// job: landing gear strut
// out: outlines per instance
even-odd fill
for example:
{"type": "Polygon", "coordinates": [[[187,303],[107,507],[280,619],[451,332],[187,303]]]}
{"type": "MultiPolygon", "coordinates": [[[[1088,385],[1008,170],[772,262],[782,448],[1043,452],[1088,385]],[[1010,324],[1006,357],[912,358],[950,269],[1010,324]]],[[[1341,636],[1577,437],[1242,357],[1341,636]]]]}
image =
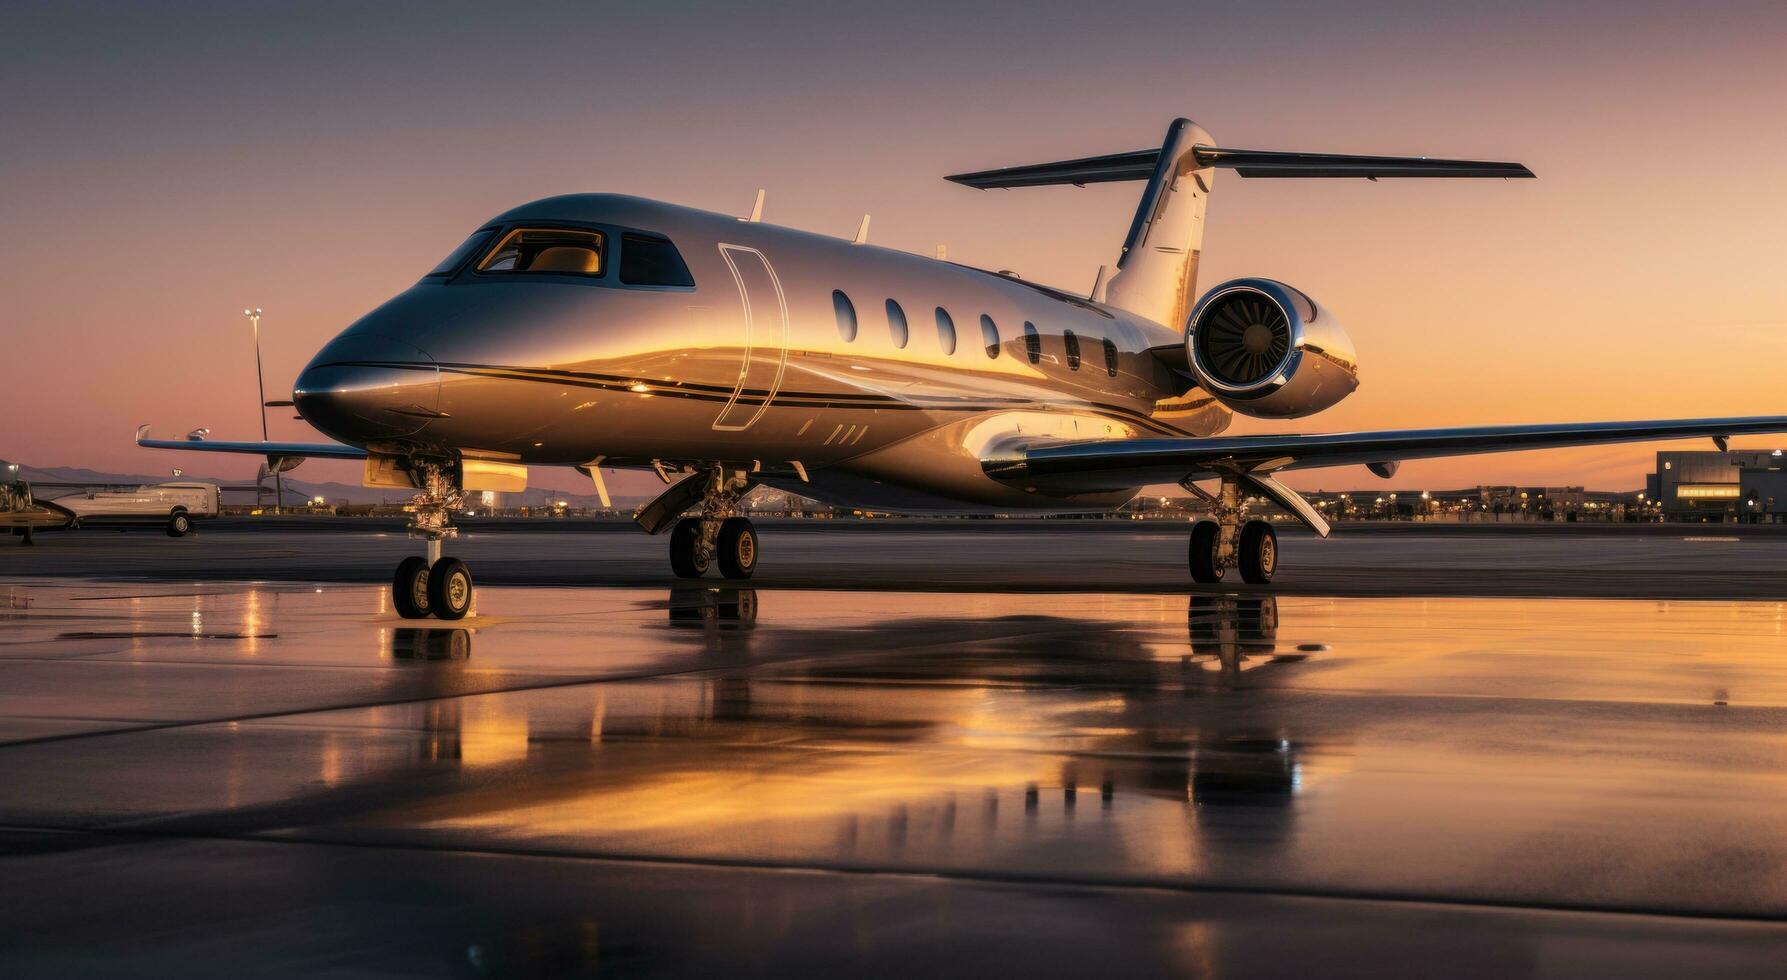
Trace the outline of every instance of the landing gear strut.
{"type": "Polygon", "coordinates": [[[673,571],[680,578],[700,578],[711,565],[717,564],[722,575],[730,579],[748,579],[754,572],[759,551],[757,534],[751,521],[736,514],[737,505],[753,485],[748,472],[716,465],[707,477],[700,501],[700,516],[682,518],[673,526],[670,537],[670,558],[673,571]]]}
{"type": "Polygon", "coordinates": [[[1276,532],[1270,523],[1256,518],[1243,521],[1239,478],[1223,475],[1219,492],[1212,500],[1215,505],[1215,520],[1200,520],[1193,526],[1189,547],[1189,569],[1194,582],[1209,584],[1220,583],[1229,567],[1238,567],[1243,581],[1250,584],[1267,584],[1272,580],[1277,564],[1276,532]]]}
{"type": "Polygon", "coordinates": [[[401,617],[414,619],[433,615],[444,620],[459,620],[469,612],[473,597],[473,585],[469,569],[461,559],[442,556],[443,541],[457,537],[457,529],[450,524],[450,514],[463,505],[463,493],[458,484],[457,475],[444,466],[436,463],[417,463],[412,473],[421,490],[412,498],[413,512],[408,531],[410,537],[424,539],[426,555],[406,558],[397,568],[393,582],[393,605],[401,617]]]}

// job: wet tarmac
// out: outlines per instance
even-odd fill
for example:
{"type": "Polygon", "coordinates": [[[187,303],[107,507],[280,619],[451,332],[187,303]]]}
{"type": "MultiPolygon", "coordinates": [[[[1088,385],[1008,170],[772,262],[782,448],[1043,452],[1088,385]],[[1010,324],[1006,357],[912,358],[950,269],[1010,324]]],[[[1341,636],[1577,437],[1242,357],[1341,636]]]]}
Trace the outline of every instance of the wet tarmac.
{"type": "Polygon", "coordinates": [[[1778,976],[1787,951],[1787,602],[878,591],[720,587],[480,587],[475,615],[454,627],[397,620],[378,586],[15,577],[0,588],[0,976],[795,974],[913,975],[1127,973],[1203,976],[1778,976]]]}
{"type": "MultiPolygon", "coordinates": [[[[1282,527],[1280,569],[1270,591],[1280,595],[1351,596],[1425,595],[1787,600],[1787,526],[1651,525],[1426,525],[1342,525],[1328,541],[1291,527],[1282,527]]],[[[844,589],[869,591],[1142,592],[1182,594],[1193,589],[1186,563],[1188,524],[1169,521],[978,521],[924,522],[762,521],[762,560],[751,584],[758,589],[844,589]]],[[[176,541],[155,530],[126,532],[98,529],[41,535],[35,548],[0,542],[0,576],[134,577],[184,580],[388,581],[399,559],[419,549],[395,524],[382,530],[358,530],[358,521],[340,520],[282,525],[228,522],[176,541]]],[[[533,521],[495,527],[472,525],[450,547],[484,584],[672,586],[666,536],[648,537],[629,524],[533,521]]]]}

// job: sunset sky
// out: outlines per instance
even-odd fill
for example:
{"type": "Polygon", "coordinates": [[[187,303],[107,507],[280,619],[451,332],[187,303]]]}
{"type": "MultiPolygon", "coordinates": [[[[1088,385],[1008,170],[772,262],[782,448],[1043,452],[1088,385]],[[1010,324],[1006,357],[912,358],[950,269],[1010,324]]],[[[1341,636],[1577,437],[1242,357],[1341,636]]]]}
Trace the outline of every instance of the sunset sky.
{"type": "MultiPolygon", "coordinates": [[[[1361,390],[1333,411],[1294,423],[1237,422],[1236,433],[1787,412],[1787,3],[1218,4],[963,3],[793,4],[40,4],[0,3],[0,278],[0,459],[118,471],[252,475],[255,460],[177,459],[130,445],[138,422],[173,434],[208,425],[216,438],[258,438],[253,349],[242,307],[262,306],[268,398],[287,398],[297,369],[336,331],[416,279],[487,217],[523,201],[569,191],[616,191],[742,214],[767,187],[766,221],[847,236],[869,211],[876,243],[1003,269],[1083,293],[1115,257],[1140,185],[977,192],[941,181],[943,173],[1148,147],[1176,115],[1196,119],[1223,145],[1268,149],[1440,155],[1525,162],[1538,181],[1248,181],[1220,173],[1210,207],[1201,286],[1244,274],[1286,279],[1318,297],[1351,331],[1363,361],[1361,390]]],[[[1637,488],[1658,445],[1476,457],[1406,465],[1398,485],[1459,486],[1510,481],[1637,488]]],[[[1300,474],[1302,487],[1367,486],[1374,478],[1357,469],[1300,474]]],[[[274,410],[274,438],[316,440],[308,426],[274,410]]],[[[297,476],[354,480],[355,468],[311,462],[297,476]]],[[[581,486],[570,472],[535,474],[545,486],[581,486]]]]}

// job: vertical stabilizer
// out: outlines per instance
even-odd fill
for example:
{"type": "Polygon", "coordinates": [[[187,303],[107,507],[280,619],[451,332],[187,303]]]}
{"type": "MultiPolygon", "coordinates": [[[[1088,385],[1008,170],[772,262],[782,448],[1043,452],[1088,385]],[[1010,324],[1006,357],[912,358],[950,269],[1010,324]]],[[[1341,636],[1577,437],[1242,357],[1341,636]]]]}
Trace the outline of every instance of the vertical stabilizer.
{"type": "Polygon", "coordinates": [[[1207,200],[1213,183],[1214,168],[1200,164],[1195,147],[1212,145],[1210,135],[1190,120],[1179,118],[1171,124],[1133,220],[1118,263],[1118,270],[1106,286],[1106,302],[1175,329],[1181,329],[1195,296],[1197,270],[1201,253],[1207,200]]]}
{"type": "Polygon", "coordinates": [[[1195,294],[1206,207],[1216,168],[1231,168],[1244,178],[1522,178],[1535,176],[1523,164],[1423,157],[1381,156],[1255,150],[1216,147],[1204,129],[1181,117],[1171,124],[1160,148],[952,175],[946,179],[977,189],[1005,188],[1147,180],[1114,275],[1100,276],[1093,293],[1102,285],[1106,302],[1177,330],[1183,328],[1195,294]]]}

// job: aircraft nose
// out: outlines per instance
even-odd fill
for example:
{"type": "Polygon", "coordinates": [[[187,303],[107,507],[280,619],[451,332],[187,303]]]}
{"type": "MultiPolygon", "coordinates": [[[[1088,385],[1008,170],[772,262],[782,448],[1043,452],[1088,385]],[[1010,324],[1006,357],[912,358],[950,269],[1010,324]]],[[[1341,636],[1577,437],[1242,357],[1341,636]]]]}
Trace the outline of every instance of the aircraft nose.
{"type": "Polygon", "coordinates": [[[439,412],[439,372],[432,358],[417,347],[395,340],[362,334],[339,338],[324,348],[300,374],[294,386],[293,401],[298,413],[316,428],[342,441],[357,443],[400,438],[418,433],[433,420],[443,417],[439,412]]]}

